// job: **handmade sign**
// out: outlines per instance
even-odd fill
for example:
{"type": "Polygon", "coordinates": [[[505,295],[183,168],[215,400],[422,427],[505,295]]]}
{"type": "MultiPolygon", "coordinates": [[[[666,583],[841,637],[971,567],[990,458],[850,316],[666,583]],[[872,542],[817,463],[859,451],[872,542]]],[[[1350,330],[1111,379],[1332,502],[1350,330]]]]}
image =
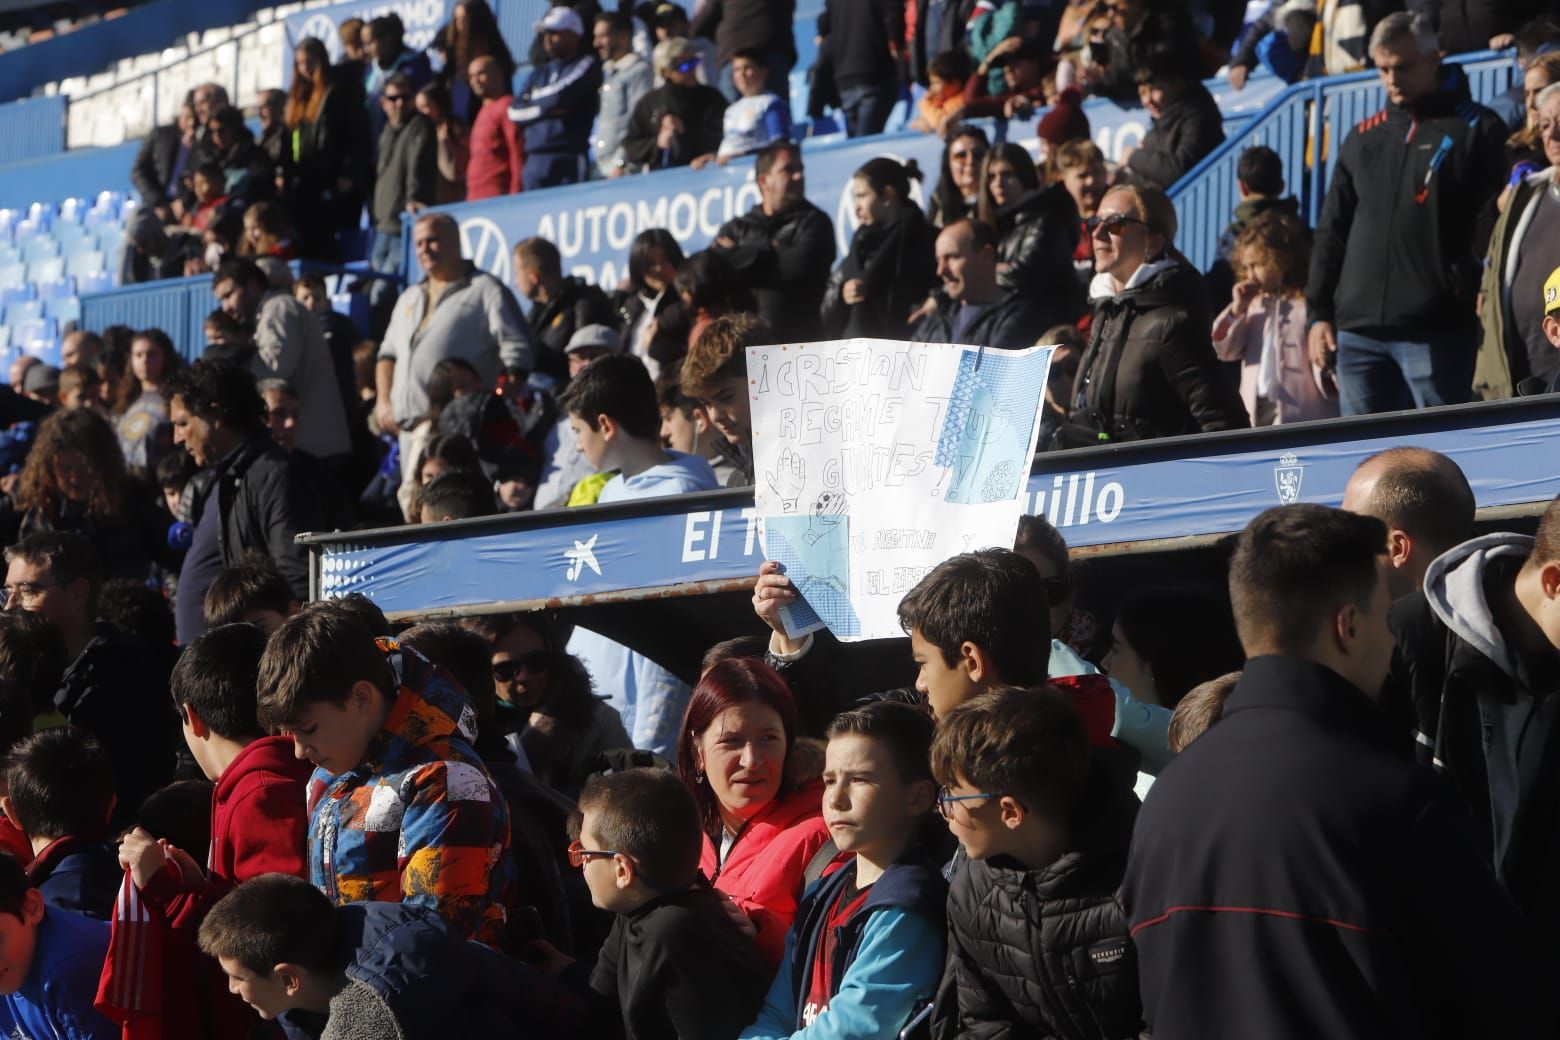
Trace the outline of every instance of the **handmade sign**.
{"type": "Polygon", "coordinates": [[[1038,418],[1053,347],[998,352],[977,347],[859,340],[749,348],[747,354],[756,477],[756,504],[766,556],[783,564],[802,599],[781,614],[792,637],[826,627],[846,641],[901,636],[896,610],[905,593],[941,561],[965,551],[1013,544],[1038,431],[1038,418]]]}

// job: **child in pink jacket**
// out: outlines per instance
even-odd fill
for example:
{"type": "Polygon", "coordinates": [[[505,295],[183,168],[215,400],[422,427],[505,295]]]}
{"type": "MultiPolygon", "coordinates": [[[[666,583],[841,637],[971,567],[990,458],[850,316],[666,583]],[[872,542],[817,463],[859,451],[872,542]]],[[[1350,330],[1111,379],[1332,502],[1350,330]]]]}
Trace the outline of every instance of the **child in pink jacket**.
{"type": "Polygon", "coordinates": [[[1306,340],[1307,310],[1303,292],[1309,264],[1309,243],[1306,230],[1295,217],[1282,213],[1264,213],[1241,231],[1236,241],[1232,259],[1242,278],[1233,288],[1231,303],[1217,316],[1212,329],[1213,346],[1221,360],[1242,362],[1240,394],[1254,426],[1338,417],[1339,409],[1334,373],[1314,366],[1309,357],[1306,340]]]}

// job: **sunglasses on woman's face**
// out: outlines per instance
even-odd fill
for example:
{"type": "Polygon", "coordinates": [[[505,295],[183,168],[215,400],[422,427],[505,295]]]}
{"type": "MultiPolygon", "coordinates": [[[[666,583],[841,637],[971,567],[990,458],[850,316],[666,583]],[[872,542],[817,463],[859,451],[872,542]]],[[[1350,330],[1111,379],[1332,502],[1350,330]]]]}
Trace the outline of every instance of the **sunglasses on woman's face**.
{"type": "Polygon", "coordinates": [[[950,152],[949,155],[951,161],[961,162],[966,161],[974,161],[978,162],[984,158],[986,154],[986,150],[977,148],[968,148],[950,152]]]}
{"type": "Polygon", "coordinates": [[[535,674],[545,672],[550,669],[551,655],[547,650],[537,650],[498,662],[491,665],[495,682],[512,682],[521,670],[535,674]]]}
{"type": "Polygon", "coordinates": [[[1096,216],[1088,218],[1085,223],[1091,235],[1096,235],[1102,232],[1112,236],[1119,236],[1125,233],[1128,225],[1139,225],[1146,226],[1145,222],[1135,217],[1119,213],[1115,213],[1102,216],[1096,216]]]}

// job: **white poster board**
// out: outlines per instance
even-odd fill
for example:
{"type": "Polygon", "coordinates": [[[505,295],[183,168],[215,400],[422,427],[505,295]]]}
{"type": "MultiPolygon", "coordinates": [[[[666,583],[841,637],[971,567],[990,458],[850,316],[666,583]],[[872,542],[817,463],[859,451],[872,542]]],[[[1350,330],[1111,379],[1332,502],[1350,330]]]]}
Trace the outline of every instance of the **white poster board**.
{"type": "Polygon", "coordinates": [[[1039,427],[1039,414],[1053,347],[1003,351],[974,347],[860,339],[747,349],[757,500],[766,557],[781,562],[802,598],[782,615],[793,637],[825,627],[845,641],[901,636],[896,610],[905,593],[940,562],[962,552],[1013,544],[1039,427]]]}

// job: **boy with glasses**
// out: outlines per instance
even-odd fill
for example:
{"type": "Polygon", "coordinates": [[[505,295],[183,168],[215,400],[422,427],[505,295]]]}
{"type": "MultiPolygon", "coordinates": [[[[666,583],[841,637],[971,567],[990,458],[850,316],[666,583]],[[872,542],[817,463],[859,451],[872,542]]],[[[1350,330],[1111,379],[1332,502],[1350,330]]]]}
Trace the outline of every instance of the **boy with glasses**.
{"type": "MultiPolygon", "coordinates": [[[[618,915],[587,981],[593,997],[589,1036],[619,1036],[632,1040],[672,1037],[726,1040],[752,1020],[769,975],[751,938],[740,930],[724,906],[721,896],[703,882],[698,869],[702,835],[699,814],[690,792],[672,772],[659,769],[632,769],[591,778],[580,798],[575,840],[569,847],[570,864],[581,870],[594,905],[618,915]]],[[[558,956],[555,964],[568,970],[572,963],[558,956]]]]}
{"type": "Polygon", "coordinates": [[[940,722],[931,749],[931,769],[939,784],[938,807],[969,860],[952,881],[948,903],[948,978],[933,1014],[934,1032],[963,1035],[1015,1034],[1081,1038],[1134,1037],[1142,1030],[1135,955],[1124,914],[1114,895],[1123,878],[1138,802],[1090,752],[1082,717],[1067,697],[1056,690],[1007,688],[984,693],[952,710],[940,722]]]}

